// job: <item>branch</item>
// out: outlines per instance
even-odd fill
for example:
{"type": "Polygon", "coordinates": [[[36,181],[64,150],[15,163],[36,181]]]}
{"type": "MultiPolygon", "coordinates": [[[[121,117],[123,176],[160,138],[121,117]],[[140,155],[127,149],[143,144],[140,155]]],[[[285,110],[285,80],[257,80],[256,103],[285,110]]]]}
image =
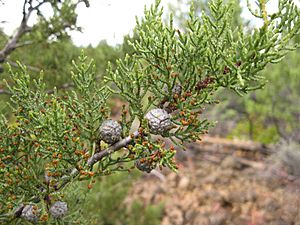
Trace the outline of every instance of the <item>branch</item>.
{"type": "Polygon", "coordinates": [[[276,102],[273,96],[272,100],[271,117],[271,119],[274,125],[278,135],[283,139],[285,140],[289,140],[288,136],[283,132],[279,123],[279,121],[277,117],[276,116],[276,111],[275,113],[276,106],[276,102]]]}
{"type": "Polygon", "coordinates": [[[17,30],[17,31],[13,37],[8,41],[4,47],[0,52],[0,62],[4,62],[4,61],[9,54],[15,49],[20,38],[25,34],[28,29],[27,28],[27,24],[29,17],[30,14],[26,14],[25,10],[25,6],[27,3],[27,1],[24,1],[23,10],[23,17],[21,22],[17,30]]]}
{"type": "MultiPolygon", "coordinates": [[[[94,164],[98,162],[103,158],[115,152],[120,150],[124,147],[128,145],[133,139],[138,137],[140,133],[139,131],[135,131],[133,134],[127,137],[112,145],[104,150],[100,152],[97,152],[87,160],[87,162],[88,166],[92,167],[94,164]]],[[[55,190],[59,190],[63,188],[71,179],[72,178],[79,174],[79,171],[75,168],[74,168],[68,177],[68,179],[64,180],[60,187],[59,187],[55,190]]]]}
{"type": "Polygon", "coordinates": [[[261,15],[264,21],[264,26],[267,27],[269,22],[267,16],[268,18],[268,15],[266,9],[266,0],[260,0],[261,11],[261,15]]]}
{"type": "MultiPolygon", "coordinates": [[[[139,131],[135,131],[134,133],[127,137],[114,144],[102,151],[96,153],[88,159],[87,164],[91,167],[96,163],[106,156],[107,156],[115,152],[120,150],[124,147],[128,145],[133,139],[138,137],[140,133],[139,131]]],[[[71,175],[67,177],[60,186],[56,188],[56,191],[61,189],[65,187],[75,176],[79,174],[79,172],[75,167],[70,174],[71,175]]],[[[24,206],[21,203],[20,205],[17,209],[13,214],[8,214],[4,216],[11,216],[20,217],[20,207],[24,206]]],[[[33,198],[38,201],[40,200],[39,197],[34,196],[33,198]]]]}
{"type": "Polygon", "coordinates": [[[125,138],[111,146],[104,150],[95,154],[89,158],[87,162],[89,166],[93,166],[96,162],[100,161],[103,157],[107,156],[115,152],[128,145],[134,138],[138,137],[139,133],[138,130],[131,135],[125,138]]]}
{"type": "Polygon", "coordinates": [[[15,49],[18,48],[25,46],[34,44],[36,42],[30,41],[23,41],[25,42],[16,44],[15,49]]]}
{"type": "MultiPolygon", "coordinates": [[[[104,150],[100,152],[95,153],[94,155],[89,158],[87,162],[88,166],[92,167],[92,166],[103,158],[115,152],[120,150],[124,147],[128,145],[133,139],[138,137],[140,133],[138,132],[140,131],[135,131],[133,134],[127,137],[112,145],[104,150]]],[[[79,172],[75,167],[70,174],[70,176],[56,189],[58,190],[62,189],[71,179],[77,175],[78,175],[79,172]]]]}
{"type": "Polygon", "coordinates": [[[0,94],[10,95],[13,94],[9,91],[4,89],[0,89],[0,94]]]}
{"type": "Polygon", "coordinates": [[[0,63],[3,63],[9,54],[17,48],[22,46],[22,44],[18,44],[19,41],[23,35],[31,30],[28,26],[27,24],[32,12],[36,10],[40,7],[45,3],[49,1],[45,0],[41,2],[36,6],[34,7],[30,6],[28,9],[28,12],[26,12],[26,5],[28,2],[29,1],[25,0],[23,6],[23,17],[21,22],[16,32],[12,37],[12,38],[8,40],[8,41],[3,48],[3,49],[0,50],[0,63]]]}
{"type": "Polygon", "coordinates": [[[88,0],[79,0],[77,4],[81,2],[83,2],[84,3],[86,7],[90,7],[90,4],[88,0]]]}

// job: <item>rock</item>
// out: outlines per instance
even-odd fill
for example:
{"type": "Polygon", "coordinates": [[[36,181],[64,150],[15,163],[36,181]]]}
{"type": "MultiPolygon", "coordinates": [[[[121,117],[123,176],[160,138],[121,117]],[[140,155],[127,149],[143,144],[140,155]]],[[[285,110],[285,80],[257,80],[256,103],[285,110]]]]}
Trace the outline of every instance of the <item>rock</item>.
{"type": "Polygon", "coordinates": [[[199,225],[210,225],[210,221],[209,221],[208,217],[200,214],[197,214],[199,215],[195,218],[194,223],[196,225],[196,224],[199,225]]]}
{"type": "Polygon", "coordinates": [[[184,224],[184,220],[183,213],[180,209],[176,207],[177,208],[175,208],[168,210],[167,208],[167,216],[168,216],[170,220],[172,225],[182,225],[184,224]]]}
{"type": "Polygon", "coordinates": [[[243,165],[235,159],[236,158],[232,156],[228,156],[222,161],[221,166],[222,168],[227,169],[242,169],[243,165]]]}
{"type": "Polygon", "coordinates": [[[195,210],[188,210],[187,212],[186,210],[185,217],[185,221],[188,223],[192,223],[195,219],[197,216],[199,212],[198,212],[195,210]]]}
{"type": "Polygon", "coordinates": [[[190,179],[187,177],[183,177],[179,180],[178,187],[178,188],[185,189],[187,189],[188,188],[190,183],[190,179]]]}
{"type": "Polygon", "coordinates": [[[171,221],[170,221],[169,217],[164,217],[162,221],[161,225],[172,225],[171,221]]]}
{"type": "Polygon", "coordinates": [[[226,223],[226,216],[225,212],[218,212],[216,213],[208,219],[210,219],[210,225],[222,225],[226,223]]]}
{"type": "Polygon", "coordinates": [[[220,175],[220,174],[216,172],[217,173],[213,173],[211,174],[207,177],[201,180],[203,181],[200,182],[205,183],[215,183],[218,179],[220,175]]]}

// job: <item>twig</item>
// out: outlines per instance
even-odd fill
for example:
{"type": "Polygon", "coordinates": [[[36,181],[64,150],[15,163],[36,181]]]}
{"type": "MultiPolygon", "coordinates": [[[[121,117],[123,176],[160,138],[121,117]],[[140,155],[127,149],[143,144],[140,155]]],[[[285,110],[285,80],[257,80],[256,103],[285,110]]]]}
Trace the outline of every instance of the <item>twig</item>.
{"type": "Polygon", "coordinates": [[[24,41],[24,42],[16,44],[15,47],[15,49],[18,48],[25,46],[34,44],[36,42],[30,41],[24,41]]]}
{"type": "MultiPolygon", "coordinates": [[[[88,166],[92,167],[92,166],[103,158],[121,149],[129,144],[133,139],[138,137],[139,133],[139,131],[135,131],[133,134],[127,137],[112,145],[104,150],[100,152],[95,153],[94,155],[89,158],[87,162],[88,166]]],[[[59,190],[63,188],[70,180],[71,179],[77,175],[78,175],[79,172],[75,167],[70,174],[69,179],[67,179],[62,183],[60,187],[57,188],[57,190],[59,190]]]]}
{"type": "Polygon", "coordinates": [[[268,15],[266,9],[266,0],[260,0],[259,2],[261,6],[261,15],[264,21],[264,27],[267,27],[269,23],[268,19],[268,15]]]}
{"type": "Polygon", "coordinates": [[[10,94],[13,94],[9,91],[4,89],[0,89],[0,94],[12,95],[10,94]]]}
{"type": "Polygon", "coordinates": [[[271,117],[272,121],[274,125],[278,135],[285,140],[288,140],[289,139],[287,135],[283,132],[282,133],[281,127],[277,118],[276,115],[275,111],[276,107],[276,102],[273,96],[272,100],[271,117]]]}
{"type": "Polygon", "coordinates": [[[153,170],[149,173],[153,175],[156,177],[161,181],[164,182],[166,179],[164,175],[160,172],[154,169],[155,170],[153,170]]]}
{"type": "Polygon", "coordinates": [[[90,5],[88,0],[79,0],[78,3],[83,2],[84,2],[84,3],[86,6],[87,7],[91,6],[90,5]]]}
{"type": "MultiPolygon", "coordinates": [[[[139,135],[139,131],[135,131],[133,134],[125,138],[114,144],[102,151],[96,153],[88,159],[87,164],[91,167],[96,163],[106,156],[107,156],[121,149],[129,144],[133,139],[138,137],[139,135]]],[[[59,190],[65,187],[75,176],[79,174],[79,172],[75,167],[70,174],[67,179],[66,178],[60,186],[61,187],[56,188],[56,190],[59,190]]],[[[19,207],[18,208],[14,213],[13,215],[11,214],[7,215],[10,216],[20,217],[19,207]]],[[[39,197],[35,197],[37,196],[33,197],[37,200],[40,200],[39,197]]],[[[20,204],[20,206],[22,205],[24,204],[20,204]]]]}
{"type": "Polygon", "coordinates": [[[109,147],[104,150],[100,152],[95,153],[95,154],[88,159],[87,164],[92,167],[95,163],[99,161],[103,158],[115,152],[128,145],[133,139],[138,137],[139,133],[139,131],[135,131],[133,134],[123,139],[109,147]]]}

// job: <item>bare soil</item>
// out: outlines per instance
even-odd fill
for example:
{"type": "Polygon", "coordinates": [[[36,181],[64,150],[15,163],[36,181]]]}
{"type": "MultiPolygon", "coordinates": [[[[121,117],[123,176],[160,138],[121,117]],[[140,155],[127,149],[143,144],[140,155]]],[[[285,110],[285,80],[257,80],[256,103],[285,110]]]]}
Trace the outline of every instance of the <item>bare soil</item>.
{"type": "MultiPolygon", "coordinates": [[[[161,225],[260,225],[300,225],[300,183],[299,179],[288,174],[265,153],[258,148],[250,150],[226,141],[227,145],[222,144],[222,140],[212,140],[208,145],[205,141],[189,147],[190,150],[184,153],[180,153],[178,159],[181,165],[178,174],[166,170],[153,172],[149,174],[145,174],[134,185],[126,200],[127,205],[137,199],[142,200],[145,205],[154,204],[164,204],[164,211],[161,225]]],[[[250,142],[248,146],[253,146],[250,142]]]]}

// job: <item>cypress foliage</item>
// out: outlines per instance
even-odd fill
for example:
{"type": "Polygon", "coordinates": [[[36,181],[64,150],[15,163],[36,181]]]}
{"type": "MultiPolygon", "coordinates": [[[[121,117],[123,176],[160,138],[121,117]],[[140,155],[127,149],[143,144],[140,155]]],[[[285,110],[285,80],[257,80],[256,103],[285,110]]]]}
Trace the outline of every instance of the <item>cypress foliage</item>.
{"type": "MultiPolygon", "coordinates": [[[[58,95],[55,88],[52,93],[46,92],[41,75],[39,79],[31,79],[24,66],[20,65],[20,72],[11,71],[13,84],[8,87],[12,94],[11,104],[16,120],[12,123],[2,117],[0,128],[0,192],[0,221],[10,223],[23,221],[26,217],[22,215],[24,209],[29,206],[33,213],[38,212],[39,221],[70,223],[67,210],[73,211],[70,207],[62,207],[60,215],[53,217],[49,211],[55,202],[65,202],[64,197],[68,185],[85,180],[90,181],[88,188],[92,188],[94,178],[132,169],[136,167],[148,172],[157,167],[167,167],[176,172],[177,166],[174,160],[175,150],[173,146],[166,147],[163,138],[169,139],[176,145],[182,146],[182,143],[199,139],[201,134],[206,133],[211,123],[200,117],[206,105],[217,103],[214,94],[219,88],[228,88],[241,95],[263,87],[266,79],[259,74],[269,63],[277,63],[290,51],[297,47],[289,41],[300,31],[299,11],[292,1],[286,0],[279,1],[279,11],[271,15],[267,14],[264,0],[258,1],[259,10],[252,10],[253,15],[264,20],[264,25],[249,34],[238,28],[232,28],[232,5],[221,0],[214,0],[209,3],[209,14],[203,13],[200,17],[196,16],[192,5],[185,32],[176,29],[171,15],[168,23],[164,23],[162,19],[163,11],[157,1],[149,10],[145,10],[145,17],[137,23],[136,32],[139,39],[131,43],[134,50],[133,54],[117,61],[116,68],[108,67],[106,76],[100,81],[96,79],[94,63],[82,54],[77,62],[73,62],[72,80],[75,86],[73,91],[66,92],[65,96],[58,95]],[[110,118],[108,100],[116,95],[125,102],[121,116],[117,121],[121,126],[121,136],[119,141],[106,143],[101,137],[99,128],[103,122],[114,118],[110,118]],[[160,124],[165,127],[161,129],[157,128],[160,124]],[[66,214],[68,221],[64,220],[66,214]]],[[[115,122],[111,121],[107,131],[115,131],[115,122]]]]}

